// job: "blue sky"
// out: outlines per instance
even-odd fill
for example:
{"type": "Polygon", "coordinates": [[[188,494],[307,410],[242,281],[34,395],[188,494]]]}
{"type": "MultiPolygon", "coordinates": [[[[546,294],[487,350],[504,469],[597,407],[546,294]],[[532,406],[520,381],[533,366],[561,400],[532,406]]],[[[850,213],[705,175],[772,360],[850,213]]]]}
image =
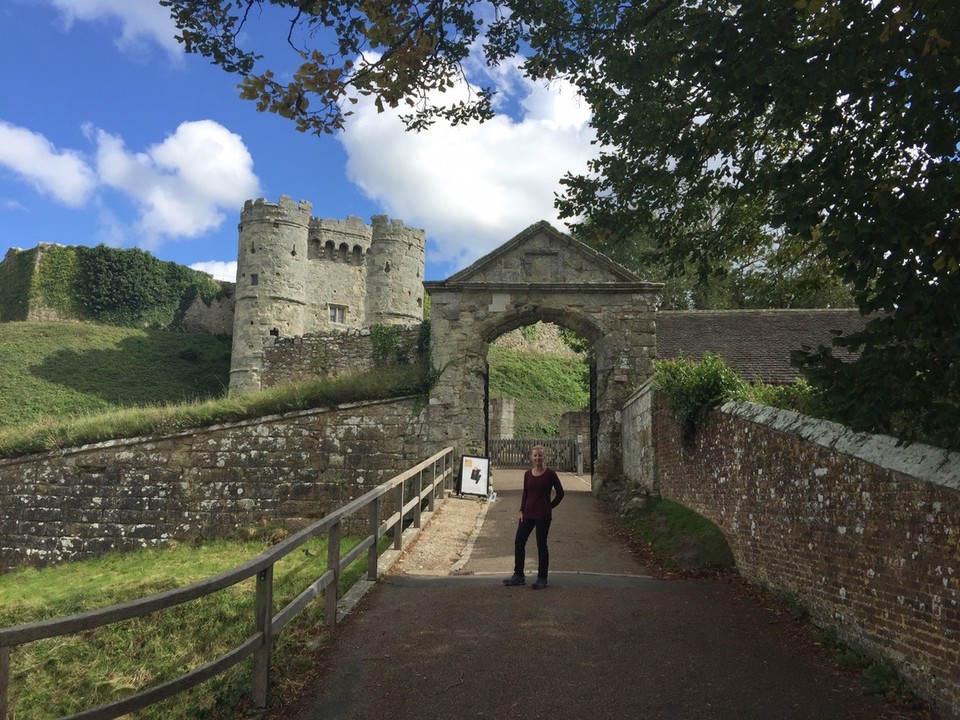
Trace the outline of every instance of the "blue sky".
{"type": "MultiPolygon", "coordinates": [[[[283,194],[312,202],[315,216],[329,218],[386,214],[427,231],[427,279],[443,279],[543,218],[561,227],[552,204],[564,171],[583,171],[594,151],[588,113],[567,85],[533,86],[513,68],[500,68],[491,76],[476,62],[474,81],[483,75],[499,88],[503,114],[486,124],[455,128],[440,125],[420,134],[406,133],[397,118],[359,103],[343,134],[320,137],[297,132],[290,121],[256,111],[254,103],[238,99],[237,79],[196,56],[186,56],[174,41],[175,28],[156,0],[0,0],[0,62],[9,86],[0,98],[0,259],[10,247],[30,248],[40,242],[144,248],[157,257],[204,269],[226,280],[235,272],[238,212],[246,199],[262,197],[274,202],[283,194]]],[[[266,65],[282,71],[288,54],[276,23],[271,34],[258,26],[250,28],[255,48],[266,56],[266,65]]]]}

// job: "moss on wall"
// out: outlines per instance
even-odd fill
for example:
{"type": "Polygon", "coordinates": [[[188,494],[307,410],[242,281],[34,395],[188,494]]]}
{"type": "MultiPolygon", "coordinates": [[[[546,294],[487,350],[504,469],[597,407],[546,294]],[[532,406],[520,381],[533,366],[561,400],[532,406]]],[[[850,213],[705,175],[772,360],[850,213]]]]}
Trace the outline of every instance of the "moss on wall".
{"type": "Polygon", "coordinates": [[[0,322],[25,320],[29,311],[30,297],[30,283],[37,250],[35,249],[24,251],[12,249],[7,254],[0,266],[0,322]]]}
{"type": "Polygon", "coordinates": [[[85,319],[82,303],[78,301],[76,293],[77,259],[77,249],[73,247],[45,245],[39,248],[40,255],[30,294],[31,314],[41,315],[46,319],[85,319]]]}

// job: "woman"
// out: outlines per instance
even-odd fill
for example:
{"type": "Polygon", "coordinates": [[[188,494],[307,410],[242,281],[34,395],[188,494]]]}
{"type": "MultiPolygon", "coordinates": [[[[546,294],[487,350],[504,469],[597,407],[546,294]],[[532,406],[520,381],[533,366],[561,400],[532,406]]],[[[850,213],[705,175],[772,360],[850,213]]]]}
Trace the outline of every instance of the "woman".
{"type": "Polygon", "coordinates": [[[531,453],[532,468],[525,472],[518,525],[515,541],[515,561],[514,574],[503,581],[506,586],[525,585],[524,567],[526,542],[535,529],[538,552],[538,576],[532,587],[535,590],[544,588],[547,584],[549,557],[547,539],[552,517],[552,511],[563,499],[564,491],[556,472],[544,464],[545,453],[542,445],[533,446],[531,453]],[[555,492],[551,500],[551,491],[555,492]]]}

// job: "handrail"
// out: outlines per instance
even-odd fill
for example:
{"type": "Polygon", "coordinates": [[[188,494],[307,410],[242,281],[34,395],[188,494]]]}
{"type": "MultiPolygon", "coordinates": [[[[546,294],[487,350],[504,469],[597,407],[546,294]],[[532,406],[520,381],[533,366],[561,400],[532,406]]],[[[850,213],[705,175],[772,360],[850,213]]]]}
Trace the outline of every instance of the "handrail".
{"type": "Polygon", "coordinates": [[[109,720],[164,700],[225,671],[250,655],[254,655],[253,692],[255,706],[267,708],[270,656],[273,639],[280,630],[315,597],[328,588],[325,620],[330,627],[336,624],[337,587],[341,570],[360,557],[365,549],[368,553],[368,579],[376,580],[379,539],[392,528],[395,532],[393,548],[401,549],[404,517],[413,509],[413,527],[420,528],[420,507],[425,499],[433,511],[438,486],[443,499],[446,479],[453,473],[452,448],[448,447],[378,486],[275,545],[246,563],[209,578],[162,593],[79,614],[0,629],[0,720],[7,720],[11,650],[17,646],[43,639],[77,633],[167,609],[223,590],[252,577],[257,576],[255,632],[239,645],[218,658],[179,677],[122,699],[70,716],[63,720],[109,720]],[[328,562],[326,571],[278,613],[273,614],[273,566],[278,561],[321,533],[328,533],[328,562]],[[371,509],[369,534],[344,556],[340,555],[341,522],[366,507],[371,509]],[[377,500],[393,491],[396,496],[396,510],[381,524],[377,500]],[[415,497],[404,503],[404,483],[415,477],[418,485],[415,497]],[[431,467],[434,475],[425,485],[423,474],[431,467]]]}

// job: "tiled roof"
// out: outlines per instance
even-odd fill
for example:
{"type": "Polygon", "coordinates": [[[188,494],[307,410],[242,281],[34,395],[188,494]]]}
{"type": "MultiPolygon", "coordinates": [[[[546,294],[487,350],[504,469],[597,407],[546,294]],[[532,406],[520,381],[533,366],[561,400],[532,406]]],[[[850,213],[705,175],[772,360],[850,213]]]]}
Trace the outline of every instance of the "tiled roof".
{"type": "Polygon", "coordinates": [[[790,383],[801,374],[790,363],[790,351],[806,346],[814,349],[821,345],[829,346],[836,330],[851,332],[862,328],[865,322],[857,309],[799,309],[787,310],[660,311],[657,315],[657,359],[673,359],[681,354],[689,360],[698,360],[708,351],[720,356],[728,365],[737,369],[746,381],[760,380],[770,383],[790,383]]]}

